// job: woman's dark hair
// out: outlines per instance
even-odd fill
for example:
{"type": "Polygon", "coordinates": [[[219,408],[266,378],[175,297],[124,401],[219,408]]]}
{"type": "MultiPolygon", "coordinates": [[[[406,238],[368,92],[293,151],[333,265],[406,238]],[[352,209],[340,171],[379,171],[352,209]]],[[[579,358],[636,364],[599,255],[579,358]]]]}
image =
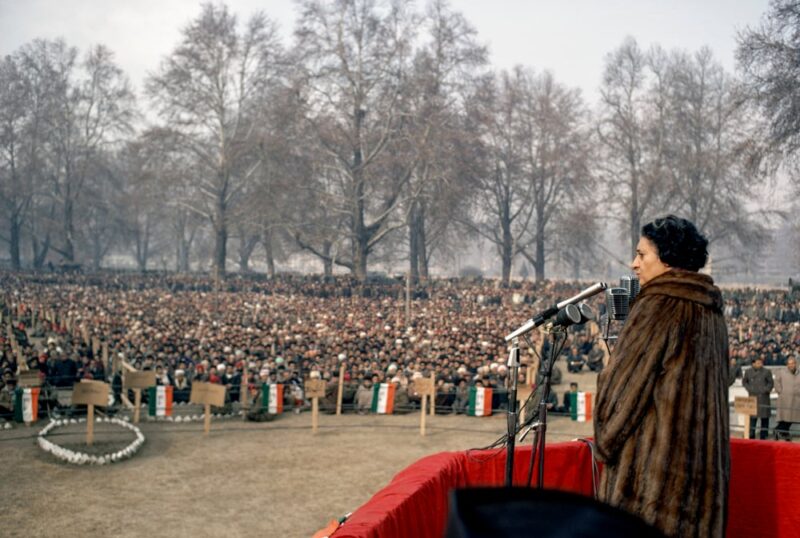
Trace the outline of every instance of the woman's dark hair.
{"type": "Polygon", "coordinates": [[[705,265],[708,257],[707,247],[708,241],[697,229],[693,223],[688,220],[670,214],[662,218],[658,218],[642,227],[642,236],[653,242],[657,249],[660,260],[671,267],[693,271],[697,271],[705,265]]]}

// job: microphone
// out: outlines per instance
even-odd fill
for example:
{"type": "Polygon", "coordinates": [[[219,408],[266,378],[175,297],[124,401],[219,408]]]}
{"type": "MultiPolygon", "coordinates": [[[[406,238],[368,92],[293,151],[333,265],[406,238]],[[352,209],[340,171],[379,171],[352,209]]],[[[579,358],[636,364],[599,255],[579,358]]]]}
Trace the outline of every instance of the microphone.
{"type": "Polygon", "coordinates": [[[568,305],[573,305],[607,289],[607,284],[603,282],[598,282],[580,292],[576,295],[557,304],[541,312],[527,321],[517,329],[505,337],[505,341],[510,341],[528,332],[541,325],[549,318],[557,314],[568,305]]]}
{"type": "Polygon", "coordinates": [[[629,295],[629,305],[633,302],[638,295],[640,290],[640,284],[639,279],[636,275],[625,276],[621,277],[620,282],[620,287],[624,288],[628,291],[629,295]]]}
{"type": "Polygon", "coordinates": [[[627,318],[629,306],[629,292],[624,288],[611,288],[606,291],[606,305],[609,320],[623,321],[627,318]]]}
{"type": "Polygon", "coordinates": [[[559,310],[563,308],[568,304],[575,304],[595,295],[608,288],[607,284],[603,282],[599,282],[585,289],[576,295],[568,299],[557,304],[556,307],[559,310]]]}
{"type": "Polygon", "coordinates": [[[553,327],[560,326],[566,327],[570,325],[581,323],[582,316],[579,307],[573,304],[567,304],[564,308],[560,310],[556,316],[556,319],[547,326],[552,325],[553,327]]]}
{"type": "Polygon", "coordinates": [[[578,324],[581,325],[588,321],[592,321],[596,319],[595,314],[593,310],[589,305],[584,302],[577,304],[578,310],[579,308],[581,318],[578,324]]]}

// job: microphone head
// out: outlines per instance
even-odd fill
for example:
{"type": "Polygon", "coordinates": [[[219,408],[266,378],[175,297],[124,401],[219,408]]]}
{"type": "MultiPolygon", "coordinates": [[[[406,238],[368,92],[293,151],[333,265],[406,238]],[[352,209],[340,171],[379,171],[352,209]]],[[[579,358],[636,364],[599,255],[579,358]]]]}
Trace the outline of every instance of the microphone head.
{"type": "Polygon", "coordinates": [[[640,290],[640,284],[638,276],[634,275],[627,275],[620,278],[620,287],[626,289],[629,294],[629,304],[633,302],[638,295],[640,290]]]}
{"type": "Polygon", "coordinates": [[[580,313],[581,317],[579,324],[582,324],[588,321],[596,320],[595,314],[592,308],[586,303],[582,302],[577,305],[580,313]]]}
{"type": "Polygon", "coordinates": [[[627,289],[623,288],[611,288],[606,291],[606,301],[608,316],[610,320],[614,320],[621,321],[627,319],[629,304],[629,293],[627,289]]]}
{"type": "Polygon", "coordinates": [[[581,313],[579,308],[573,304],[569,304],[562,308],[558,313],[554,322],[554,326],[569,326],[569,325],[581,323],[581,313]]]}

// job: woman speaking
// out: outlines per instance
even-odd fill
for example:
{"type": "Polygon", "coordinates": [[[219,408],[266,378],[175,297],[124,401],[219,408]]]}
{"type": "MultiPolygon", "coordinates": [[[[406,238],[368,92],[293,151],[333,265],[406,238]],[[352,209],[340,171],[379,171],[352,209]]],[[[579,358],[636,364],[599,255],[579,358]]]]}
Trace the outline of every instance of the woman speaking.
{"type": "Polygon", "coordinates": [[[670,215],[643,226],[632,266],[642,285],[608,365],[599,376],[594,425],[598,455],[605,465],[601,482],[601,500],[639,516],[669,536],[692,537],[723,537],[725,532],[730,464],[728,400],[728,345],[721,293],[708,275],[697,273],[706,263],[708,241],[690,221],[670,215]]]}

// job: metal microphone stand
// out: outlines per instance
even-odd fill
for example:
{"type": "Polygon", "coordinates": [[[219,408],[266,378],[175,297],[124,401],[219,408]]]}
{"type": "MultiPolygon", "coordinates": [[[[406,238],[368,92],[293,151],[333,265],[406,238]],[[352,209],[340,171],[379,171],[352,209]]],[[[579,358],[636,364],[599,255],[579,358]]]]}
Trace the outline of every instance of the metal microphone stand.
{"type": "Polygon", "coordinates": [[[557,340],[556,335],[565,334],[566,330],[564,327],[557,325],[545,328],[550,334],[552,338],[550,347],[548,357],[540,369],[543,373],[542,382],[542,391],[539,404],[538,416],[538,420],[532,424],[530,429],[534,431],[533,442],[533,448],[538,460],[537,488],[542,489],[544,485],[545,448],[547,427],[547,400],[550,392],[551,376],[553,367],[557,356],[556,345],[557,340]]]}
{"type": "Polygon", "coordinates": [[[516,435],[517,431],[517,406],[516,397],[518,385],[518,371],[520,363],[519,346],[519,338],[515,337],[512,341],[512,346],[510,351],[507,365],[509,369],[510,378],[507,424],[507,453],[505,471],[505,483],[506,487],[513,487],[513,465],[516,435]]]}

